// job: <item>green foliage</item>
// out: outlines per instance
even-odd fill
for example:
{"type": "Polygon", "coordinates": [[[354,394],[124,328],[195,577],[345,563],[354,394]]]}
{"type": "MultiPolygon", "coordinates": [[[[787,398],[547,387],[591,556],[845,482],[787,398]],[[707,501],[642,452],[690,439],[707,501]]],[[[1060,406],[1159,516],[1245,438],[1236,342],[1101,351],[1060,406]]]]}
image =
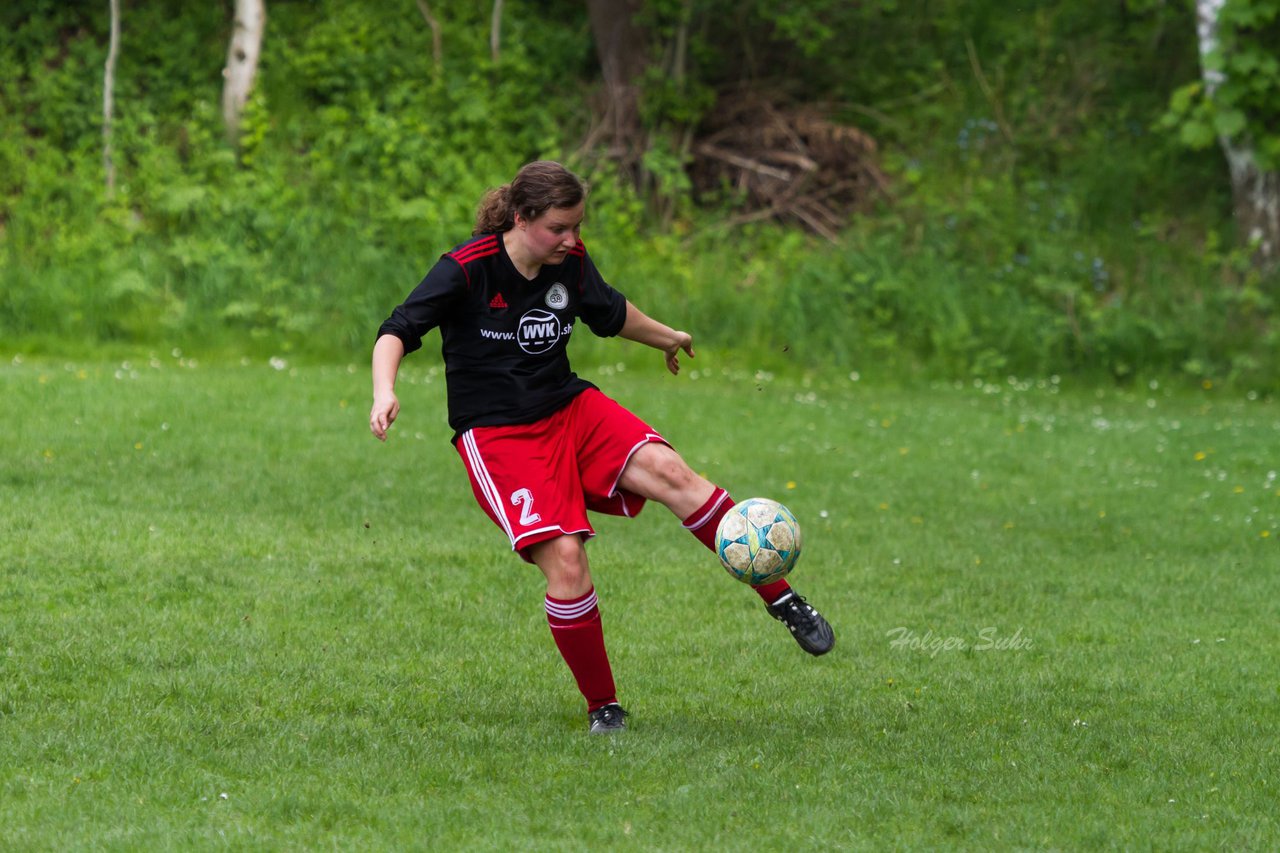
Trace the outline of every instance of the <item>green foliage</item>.
{"type": "Polygon", "coordinates": [[[739,229],[729,241],[723,231],[711,230],[618,252],[618,243],[606,240],[602,265],[619,271],[617,283],[642,305],[663,304],[663,314],[695,331],[704,342],[718,348],[745,349],[766,363],[816,366],[834,363],[872,377],[918,371],[988,379],[1070,373],[1129,382],[1144,376],[1183,373],[1197,380],[1238,380],[1256,387],[1275,387],[1266,366],[1280,357],[1272,292],[1241,249],[1226,249],[1212,234],[1207,247],[1190,246],[1177,236],[1178,223],[1156,216],[1129,220],[1122,231],[1103,234],[1088,226],[1092,215],[1063,182],[1018,184],[1012,176],[950,177],[924,174],[919,164],[901,163],[898,182],[915,187],[888,212],[860,221],[836,247],[770,225],[739,229]]]}
{"type": "MultiPolygon", "coordinates": [[[[552,108],[567,90],[532,104],[514,80],[533,76],[537,67],[564,65],[551,38],[508,40],[498,66],[491,63],[476,9],[451,9],[444,21],[447,66],[459,72],[442,81],[430,72],[429,31],[412,4],[398,10],[373,10],[342,3],[312,5],[272,4],[260,81],[244,118],[238,155],[224,143],[218,107],[227,22],[218,13],[205,31],[198,17],[162,9],[126,8],[113,139],[123,183],[112,200],[103,199],[100,146],[101,88],[83,85],[101,66],[104,36],[89,29],[93,16],[64,9],[4,36],[16,49],[0,56],[29,57],[30,82],[5,74],[5,133],[0,161],[23,164],[2,177],[5,266],[0,272],[0,328],[30,338],[247,340],[251,346],[326,349],[366,342],[370,315],[394,303],[440,251],[469,233],[474,204],[485,188],[505,180],[524,159],[555,151],[563,132],[552,108]],[[47,53],[61,43],[56,64],[47,53]]],[[[539,24],[512,14],[512,29],[539,24]]]]}
{"type": "Polygon", "coordinates": [[[1176,130],[1182,142],[1192,149],[1206,149],[1221,138],[1249,145],[1260,168],[1266,171],[1280,170],[1280,59],[1274,51],[1280,40],[1280,0],[1229,0],[1222,8],[1218,25],[1216,47],[1204,59],[1206,70],[1222,78],[1211,96],[1201,82],[1187,83],[1173,92],[1160,127],[1176,130]]]}
{"type": "MultiPolygon", "coordinates": [[[[855,4],[814,0],[797,6],[668,0],[645,8],[663,62],[646,84],[645,113],[653,141],[644,161],[660,210],[588,155],[593,192],[584,236],[608,277],[646,309],[717,347],[748,347],[766,357],[868,371],[875,368],[986,376],[1076,371],[1124,378],[1162,372],[1261,381],[1278,351],[1273,288],[1219,238],[1231,207],[1216,151],[1187,152],[1173,133],[1151,132],[1162,112],[1179,112],[1183,137],[1205,143],[1253,118],[1273,79],[1267,57],[1239,51],[1260,88],[1201,125],[1202,91],[1176,85],[1195,76],[1194,23],[1183,4],[949,4],[902,0],[855,4]],[[824,104],[880,139],[895,197],[854,223],[837,247],[763,222],[728,229],[734,195],[715,210],[694,208],[686,172],[692,130],[720,92],[741,83],[824,104]]],[[[238,150],[224,140],[219,106],[229,18],[216,3],[195,9],[174,1],[125,5],[113,135],[119,186],[106,198],[101,161],[101,79],[107,24],[104,3],[30,3],[0,13],[0,333],[24,347],[60,350],[68,340],[348,355],[365,352],[377,323],[445,249],[467,236],[479,196],[534,156],[571,157],[593,120],[582,97],[596,75],[585,10],[577,3],[506,4],[500,59],[489,56],[489,3],[431,4],[443,30],[441,62],[432,55],[430,31],[413,3],[272,2],[258,85],[244,116],[238,150]]],[[[1270,0],[1232,7],[1232,28],[1258,40],[1274,26],[1270,0]]]]}
{"type": "Polygon", "coordinates": [[[1216,95],[1215,127],[1220,135],[1232,138],[1247,133],[1255,142],[1261,167],[1270,171],[1280,169],[1280,59],[1274,50],[1280,42],[1280,0],[1234,0],[1225,5],[1222,12],[1222,46],[1219,60],[1226,79],[1216,95]]]}

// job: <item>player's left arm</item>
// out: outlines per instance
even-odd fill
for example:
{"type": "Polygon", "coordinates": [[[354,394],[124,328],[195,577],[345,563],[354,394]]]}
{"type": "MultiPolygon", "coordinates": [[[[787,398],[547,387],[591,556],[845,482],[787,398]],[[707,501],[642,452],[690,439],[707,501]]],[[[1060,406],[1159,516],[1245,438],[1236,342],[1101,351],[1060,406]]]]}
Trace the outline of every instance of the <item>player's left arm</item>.
{"type": "Polygon", "coordinates": [[[644,314],[628,300],[626,304],[626,316],[622,327],[618,334],[622,338],[644,344],[664,352],[668,369],[673,374],[679,374],[679,353],[682,349],[692,359],[695,355],[692,345],[692,337],[689,333],[674,329],[644,314]]]}

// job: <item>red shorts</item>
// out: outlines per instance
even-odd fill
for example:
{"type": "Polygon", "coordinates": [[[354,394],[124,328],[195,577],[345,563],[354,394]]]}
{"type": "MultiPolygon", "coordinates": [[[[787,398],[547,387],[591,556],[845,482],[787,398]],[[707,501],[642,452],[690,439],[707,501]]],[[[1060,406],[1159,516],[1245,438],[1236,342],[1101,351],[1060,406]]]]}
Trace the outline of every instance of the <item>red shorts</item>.
{"type": "Polygon", "coordinates": [[[493,521],[506,533],[514,549],[528,561],[528,547],[562,535],[579,534],[585,539],[595,535],[586,511],[633,517],[643,509],[645,498],[617,487],[626,463],[639,448],[650,442],[668,442],[634,414],[595,388],[580,393],[569,405],[545,419],[529,424],[475,427],[463,433],[455,445],[467,469],[477,501],[493,521]]]}

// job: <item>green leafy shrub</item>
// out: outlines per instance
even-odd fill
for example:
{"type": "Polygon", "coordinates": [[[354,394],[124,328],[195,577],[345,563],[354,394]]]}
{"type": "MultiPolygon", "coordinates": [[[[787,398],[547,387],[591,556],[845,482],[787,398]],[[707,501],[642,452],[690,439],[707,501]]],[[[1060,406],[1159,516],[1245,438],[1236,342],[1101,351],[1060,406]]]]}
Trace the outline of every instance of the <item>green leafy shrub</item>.
{"type": "Polygon", "coordinates": [[[940,6],[912,0],[851,4],[820,0],[787,10],[765,3],[655,4],[648,10],[663,45],[688,36],[687,78],[650,80],[646,115],[656,140],[646,162],[664,200],[663,216],[598,157],[572,158],[592,119],[585,97],[595,73],[585,11],[566,0],[507,6],[499,60],[488,53],[488,4],[432,4],[443,28],[443,54],[437,66],[428,29],[412,4],[272,3],[260,77],[235,149],[224,139],[219,104],[228,22],[226,8],[167,2],[126,5],[113,134],[118,184],[110,199],[104,191],[100,85],[106,40],[105,4],[49,2],[0,9],[0,333],[11,346],[55,349],[97,343],[307,353],[326,358],[363,358],[377,324],[445,249],[469,235],[477,199],[531,158],[559,156],[587,171],[593,187],[584,237],[608,277],[646,310],[740,359],[821,369],[975,377],[1075,372],[1130,381],[1152,372],[1275,385],[1268,369],[1280,356],[1273,281],[1261,278],[1227,239],[1231,198],[1215,151],[1185,151],[1170,128],[1157,125],[1171,90],[1195,68],[1193,23],[1187,8],[1146,0],[1114,6],[1039,5],[1014,13],[994,1],[940,6]],[[713,209],[695,209],[682,171],[689,131],[719,89],[745,80],[822,102],[880,138],[895,197],[850,225],[837,244],[763,221],[730,229],[732,191],[713,209]]]}

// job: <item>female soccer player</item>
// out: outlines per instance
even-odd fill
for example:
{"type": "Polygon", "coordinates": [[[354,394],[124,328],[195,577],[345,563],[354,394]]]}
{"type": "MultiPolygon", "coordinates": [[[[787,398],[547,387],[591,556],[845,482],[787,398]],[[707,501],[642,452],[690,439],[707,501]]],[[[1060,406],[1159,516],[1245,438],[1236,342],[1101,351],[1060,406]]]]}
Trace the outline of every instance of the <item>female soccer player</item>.
{"type": "MultiPolygon", "coordinates": [[[[380,327],[372,358],[373,401],[369,428],[382,441],[401,410],[394,388],[401,358],[421,347],[423,336],[438,326],[446,372],[448,420],[477,501],[523,559],[538,566],[546,580],[545,609],[553,638],[586,700],[590,733],[612,733],[624,729],[626,713],[618,702],[584,543],[595,534],[586,511],[634,517],[650,498],[666,506],[701,543],[714,551],[716,525],[734,502],[727,492],[695,473],[657,431],[571,370],[565,347],[579,319],[598,337],[618,336],[661,350],[671,374],[679,373],[679,352],[694,357],[692,338],[645,315],[602,279],[579,237],[587,191],[579,178],[559,163],[538,160],[523,167],[511,183],[489,192],[480,204],[472,238],[446,253],[380,327]]],[[[831,650],[835,640],[828,622],[783,580],[755,588],[772,616],[784,623],[805,652],[819,656],[831,650]]]]}

